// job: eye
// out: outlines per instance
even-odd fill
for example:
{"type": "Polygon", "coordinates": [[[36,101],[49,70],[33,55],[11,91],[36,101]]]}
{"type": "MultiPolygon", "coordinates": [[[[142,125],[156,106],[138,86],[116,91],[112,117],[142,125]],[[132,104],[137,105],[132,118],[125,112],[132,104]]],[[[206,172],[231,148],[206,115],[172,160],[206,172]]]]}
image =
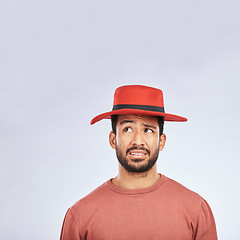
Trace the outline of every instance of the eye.
{"type": "Polygon", "coordinates": [[[149,128],[145,128],[144,132],[147,133],[153,133],[154,131],[153,130],[149,128]]]}
{"type": "Polygon", "coordinates": [[[125,132],[132,132],[132,129],[130,127],[126,127],[122,130],[125,132]]]}

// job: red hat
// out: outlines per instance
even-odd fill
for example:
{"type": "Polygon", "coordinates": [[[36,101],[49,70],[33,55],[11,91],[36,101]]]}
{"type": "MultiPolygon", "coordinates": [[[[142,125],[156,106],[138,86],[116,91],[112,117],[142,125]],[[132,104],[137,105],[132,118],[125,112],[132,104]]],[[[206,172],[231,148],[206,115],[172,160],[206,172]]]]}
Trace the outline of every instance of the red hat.
{"type": "Polygon", "coordinates": [[[154,88],[146,86],[138,85],[125,85],[127,86],[122,86],[116,89],[114,96],[113,106],[112,111],[101,114],[95,117],[91,121],[91,125],[103,119],[110,119],[112,114],[113,115],[126,114],[143,115],[156,116],[160,116],[164,117],[164,121],[175,121],[184,122],[188,120],[183,117],[171,114],[165,113],[164,108],[163,92],[159,89],[154,88]]]}

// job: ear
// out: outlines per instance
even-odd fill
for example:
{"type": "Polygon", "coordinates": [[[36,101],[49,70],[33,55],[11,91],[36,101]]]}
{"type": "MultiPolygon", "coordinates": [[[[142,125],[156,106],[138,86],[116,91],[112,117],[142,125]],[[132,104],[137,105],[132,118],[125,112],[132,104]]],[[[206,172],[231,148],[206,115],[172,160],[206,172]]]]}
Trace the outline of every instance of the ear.
{"type": "Polygon", "coordinates": [[[113,132],[112,130],[109,135],[109,141],[110,145],[114,150],[116,147],[116,137],[114,133],[113,132]]]}
{"type": "Polygon", "coordinates": [[[160,138],[160,145],[159,150],[162,151],[165,145],[166,139],[166,135],[164,134],[162,134],[160,138]]]}

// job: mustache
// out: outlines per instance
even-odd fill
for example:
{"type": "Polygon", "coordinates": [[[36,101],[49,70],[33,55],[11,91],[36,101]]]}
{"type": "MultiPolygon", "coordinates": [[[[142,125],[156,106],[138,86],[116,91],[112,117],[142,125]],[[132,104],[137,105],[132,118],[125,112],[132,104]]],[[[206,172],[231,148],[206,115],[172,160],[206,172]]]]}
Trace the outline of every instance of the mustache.
{"type": "Polygon", "coordinates": [[[150,155],[150,151],[146,148],[142,147],[130,147],[132,148],[128,148],[126,151],[126,155],[130,152],[128,151],[135,150],[142,150],[147,152],[148,154],[149,155],[150,155]]]}

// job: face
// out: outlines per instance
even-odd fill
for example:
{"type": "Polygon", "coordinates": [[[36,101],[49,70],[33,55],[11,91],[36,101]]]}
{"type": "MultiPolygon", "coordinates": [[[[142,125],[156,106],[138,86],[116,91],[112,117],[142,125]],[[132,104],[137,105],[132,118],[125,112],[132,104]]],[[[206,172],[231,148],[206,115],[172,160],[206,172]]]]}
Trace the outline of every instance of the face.
{"type": "Polygon", "coordinates": [[[139,173],[146,172],[152,168],[156,162],[158,157],[159,151],[163,149],[165,141],[165,135],[159,136],[159,126],[158,122],[157,117],[148,116],[128,115],[119,115],[116,127],[116,136],[112,131],[110,134],[110,143],[113,148],[116,149],[116,154],[119,162],[124,169],[129,172],[137,172],[139,173]]]}

